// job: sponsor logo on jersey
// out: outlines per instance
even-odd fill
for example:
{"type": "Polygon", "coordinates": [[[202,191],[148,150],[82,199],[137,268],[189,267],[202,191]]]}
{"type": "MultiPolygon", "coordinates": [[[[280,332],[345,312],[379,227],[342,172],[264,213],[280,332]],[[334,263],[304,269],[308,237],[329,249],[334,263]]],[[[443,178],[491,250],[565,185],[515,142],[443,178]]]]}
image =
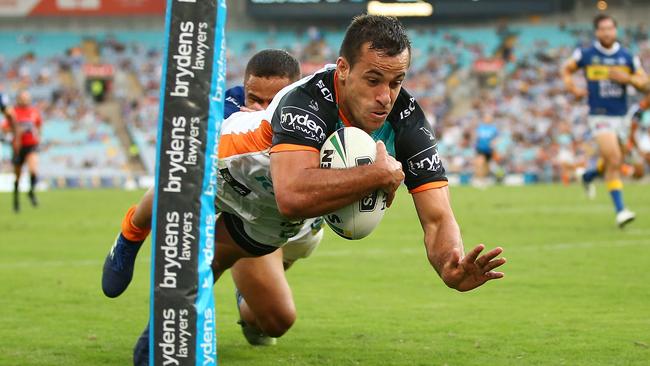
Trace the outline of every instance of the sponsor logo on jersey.
{"type": "Polygon", "coordinates": [[[415,98],[411,96],[410,101],[408,107],[400,113],[400,119],[402,119],[402,120],[408,117],[415,111],[416,107],[415,98]]]}
{"type": "Polygon", "coordinates": [[[434,135],[433,134],[430,130],[425,127],[420,127],[420,130],[428,137],[430,141],[434,141],[435,139],[434,135]]]}
{"type": "Polygon", "coordinates": [[[289,132],[296,132],[300,134],[305,138],[319,143],[323,143],[327,137],[325,133],[326,125],[324,121],[315,114],[307,110],[293,106],[287,106],[282,108],[280,122],[282,129],[289,132]]]}
{"type": "Polygon", "coordinates": [[[323,81],[324,80],[319,80],[316,85],[319,88],[321,93],[326,100],[333,103],[334,101],[333,96],[331,92],[325,85],[323,81]]]}
{"type": "Polygon", "coordinates": [[[225,182],[229,184],[233,190],[243,197],[244,197],[251,193],[251,190],[241,183],[234,178],[227,168],[219,170],[225,182]]]}
{"type": "Polygon", "coordinates": [[[441,160],[434,145],[416,154],[407,160],[408,170],[412,175],[418,176],[418,173],[427,172],[435,172],[440,170],[442,166],[441,160]]]}
{"type": "Polygon", "coordinates": [[[319,107],[317,102],[315,100],[311,100],[309,104],[309,107],[315,111],[319,111],[319,107]]]}

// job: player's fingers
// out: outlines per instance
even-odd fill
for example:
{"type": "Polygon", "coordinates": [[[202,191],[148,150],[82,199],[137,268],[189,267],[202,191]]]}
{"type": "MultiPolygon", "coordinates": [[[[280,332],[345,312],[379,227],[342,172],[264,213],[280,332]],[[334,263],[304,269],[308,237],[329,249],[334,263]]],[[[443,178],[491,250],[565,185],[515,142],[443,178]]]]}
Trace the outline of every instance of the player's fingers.
{"type": "Polygon", "coordinates": [[[383,141],[379,140],[376,144],[377,150],[377,157],[378,159],[380,155],[387,155],[385,144],[384,145],[383,141]]]}
{"type": "Polygon", "coordinates": [[[484,266],[482,268],[485,272],[489,272],[496,268],[500,267],[501,266],[507,262],[505,258],[500,258],[489,262],[484,266]]]}
{"type": "Polygon", "coordinates": [[[503,252],[503,249],[500,247],[496,247],[498,248],[493,249],[482,256],[477,260],[477,264],[482,267],[495,258],[503,252]]]}
{"type": "Polygon", "coordinates": [[[485,246],[482,244],[480,244],[477,246],[468,253],[463,260],[467,263],[474,263],[477,259],[480,253],[484,250],[485,246]]]}
{"type": "Polygon", "coordinates": [[[390,208],[394,199],[396,194],[394,190],[393,192],[386,193],[387,197],[387,202],[386,206],[389,208],[390,208]]]}
{"type": "Polygon", "coordinates": [[[504,277],[504,273],[500,272],[489,272],[485,274],[485,276],[489,282],[489,280],[499,279],[504,277]]]}

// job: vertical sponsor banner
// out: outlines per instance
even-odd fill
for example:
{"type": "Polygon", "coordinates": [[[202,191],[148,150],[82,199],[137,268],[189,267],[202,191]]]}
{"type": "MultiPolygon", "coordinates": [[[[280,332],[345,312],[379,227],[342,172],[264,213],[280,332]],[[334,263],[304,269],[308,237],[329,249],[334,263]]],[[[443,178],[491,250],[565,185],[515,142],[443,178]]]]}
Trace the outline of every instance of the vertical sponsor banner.
{"type": "Polygon", "coordinates": [[[167,0],[166,17],[166,40],[157,142],[156,189],[154,204],[150,316],[150,365],[208,366],[217,364],[215,314],[212,286],[213,282],[211,263],[214,255],[215,221],[214,199],[216,192],[217,139],[223,117],[223,103],[225,84],[225,32],[226,10],[225,0],[167,0]]]}

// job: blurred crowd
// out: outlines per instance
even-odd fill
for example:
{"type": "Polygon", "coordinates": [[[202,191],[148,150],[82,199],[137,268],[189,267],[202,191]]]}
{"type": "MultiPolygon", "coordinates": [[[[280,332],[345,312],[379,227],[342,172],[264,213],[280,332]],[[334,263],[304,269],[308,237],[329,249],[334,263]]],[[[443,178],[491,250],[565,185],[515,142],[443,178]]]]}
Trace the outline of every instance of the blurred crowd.
{"type": "MultiPolygon", "coordinates": [[[[475,155],[476,131],[478,125],[484,123],[494,124],[498,131],[491,171],[498,177],[510,174],[529,174],[542,181],[555,181],[567,178],[568,172],[578,166],[588,165],[594,151],[586,121],[587,109],[585,101],[577,102],[565,90],[559,73],[560,66],[576,46],[590,42],[592,34],[590,29],[572,29],[560,24],[561,30],[571,35],[575,43],[553,48],[544,40],[537,40],[529,52],[519,51],[515,33],[501,27],[494,30],[504,42],[495,50],[486,49],[480,42],[469,43],[451,33],[442,35],[449,45],[413,49],[414,64],[404,86],[417,98],[439,137],[439,150],[448,171],[455,174],[471,174],[475,155]],[[461,53],[470,54],[473,60],[497,57],[504,62],[501,68],[487,76],[475,74],[472,63],[461,64],[461,53]]],[[[93,138],[100,139],[106,137],[93,135],[93,125],[106,123],[97,112],[85,86],[81,69],[88,55],[74,47],[54,58],[40,59],[37,54],[29,54],[13,60],[0,59],[0,72],[3,88],[11,95],[21,89],[29,89],[47,121],[51,119],[67,119],[78,129],[87,129],[93,138]]],[[[98,55],[103,62],[113,65],[115,70],[109,90],[111,98],[119,102],[123,119],[135,144],[130,154],[152,155],[155,149],[162,57],[162,50],[131,43],[125,44],[109,37],[98,43],[98,55]]],[[[227,83],[228,87],[242,84],[246,62],[252,54],[266,47],[285,48],[300,60],[306,73],[311,73],[324,64],[334,62],[338,52],[317,29],[309,29],[303,34],[297,34],[296,39],[305,39],[287,44],[272,41],[272,32],[259,42],[248,42],[239,53],[228,50],[227,83]]],[[[646,64],[650,66],[650,47],[647,30],[641,26],[624,30],[622,44],[632,46],[646,64]]],[[[57,141],[46,141],[42,150],[46,149],[57,141]]]]}

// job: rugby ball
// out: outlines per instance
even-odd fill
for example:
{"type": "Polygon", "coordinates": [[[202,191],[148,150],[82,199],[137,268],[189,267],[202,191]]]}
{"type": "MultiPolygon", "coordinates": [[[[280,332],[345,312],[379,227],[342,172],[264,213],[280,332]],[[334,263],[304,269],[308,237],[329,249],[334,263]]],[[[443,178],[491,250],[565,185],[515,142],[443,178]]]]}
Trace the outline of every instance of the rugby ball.
{"type": "MultiPolygon", "coordinates": [[[[345,127],[338,130],[328,137],[320,151],[320,167],[327,169],[345,169],[374,163],[376,155],[376,143],[367,133],[360,129],[353,127],[345,127]]],[[[386,195],[383,191],[379,190],[358,201],[324,216],[325,220],[332,230],[342,237],[352,240],[364,238],[372,232],[382,219],[386,208],[386,195]]]]}

